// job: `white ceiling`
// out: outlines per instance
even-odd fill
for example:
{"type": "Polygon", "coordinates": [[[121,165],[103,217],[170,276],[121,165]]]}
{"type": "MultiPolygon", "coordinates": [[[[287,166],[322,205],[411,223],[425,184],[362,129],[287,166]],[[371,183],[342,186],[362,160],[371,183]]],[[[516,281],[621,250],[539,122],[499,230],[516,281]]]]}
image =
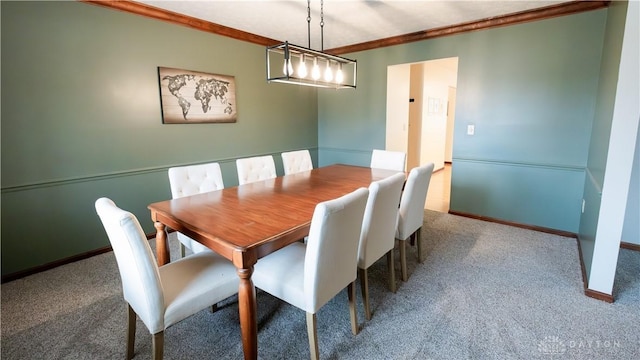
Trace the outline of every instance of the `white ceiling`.
{"type": "MultiPolygon", "coordinates": [[[[569,1],[523,0],[505,0],[501,1],[481,0],[436,0],[404,1],[324,0],[324,50],[421,31],[464,23],[552,5],[569,1]]],[[[228,1],[212,0],[192,0],[172,1],[142,0],[137,2],[273,39],[308,47],[307,28],[307,0],[261,0],[228,1]]],[[[311,0],[311,49],[321,49],[320,30],[320,0],[311,0]]]]}

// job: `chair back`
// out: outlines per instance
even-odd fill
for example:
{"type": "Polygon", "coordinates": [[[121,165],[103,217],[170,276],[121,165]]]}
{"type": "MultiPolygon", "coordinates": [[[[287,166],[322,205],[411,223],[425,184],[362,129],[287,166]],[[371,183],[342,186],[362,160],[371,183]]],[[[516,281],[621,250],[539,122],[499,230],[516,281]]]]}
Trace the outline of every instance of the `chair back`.
{"type": "Polygon", "coordinates": [[[173,199],[177,198],[222,189],[224,188],[224,183],[219,163],[207,163],[209,164],[194,165],[177,167],[173,167],[168,170],[168,173],[172,196],[173,199]]]}
{"type": "Polygon", "coordinates": [[[304,288],[305,304],[315,312],[348,285],[357,279],[357,254],[363,217],[369,191],[365,188],[361,188],[339,198],[319,203],[316,207],[312,218],[305,256],[304,271],[304,288]]]}
{"type": "Polygon", "coordinates": [[[386,169],[390,170],[403,171],[405,170],[405,164],[406,154],[403,152],[374,149],[372,153],[370,168],[386,169]]]}
{"type": "Polygon", "coordinates": [[[433,162],[428,164],[411,170],[407,179],[400,203],[396,238],[406,240],[408,237],[422,226],[424,218],[424,207],[430,180],[434,167],[433,162]]]}
{"type": "MultiPolygon", "coordinates": [[[[223,189],[224,184],[220,166],[218,163],[207,163],[207,164],[183,166],[170,168],[168,172],[169,179],[172,196],[174,199],[186,196],[207,192],[223,189]]],[[[207,250],[205,246],[181,233],[177,233],[177,239],[194,253],[198,253],[207,250]]]]}
{"type": "Polygon", "coordinates": [[[95,203],[96,211],[102,223],[110,241],[118,266],[122,282],[124,299],[131,307],[149,329],[164,329],[164,300],[158,267],[151,249],[144,233],[136,217],[131,213],[118,208],[113,201],[107,198],[100,198],[95,203]]]}
{"type": "Polygon", "coordinates": [[[238,179],[240,185],[263,180],[275,178],[277,176],[274,161],[272,155],[263,156],[238,159],[236,160],[238,179]]]}
{"type": "Polygon", "coordinates": [[[389,177],[378,181],[372,182],[369,188],[369,194],[362,225],[362,229],[358,253],[358,266],[363,269],[367,268],[391,250],[394,246],[398,215],[398,207],[405,178],[404,173],[399,173],[389,177]]]}
{"type": "Polygon", "coordinates": [[[283,163],[284,173],[285,175],[300,172],[312,170],[313,166],[310,154],[308,150],[299,150],[297,151],[285,152],[281,153],[283,163]]]}

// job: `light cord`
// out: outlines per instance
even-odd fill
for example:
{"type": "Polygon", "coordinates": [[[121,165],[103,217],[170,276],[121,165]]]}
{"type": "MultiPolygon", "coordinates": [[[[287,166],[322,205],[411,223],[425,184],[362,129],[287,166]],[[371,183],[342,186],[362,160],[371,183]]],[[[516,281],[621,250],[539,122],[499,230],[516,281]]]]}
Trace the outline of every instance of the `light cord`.
{"type": "Polygon", "coordinates": [[[320,23],[321,31],[321,52],[325,51],[324,50],[323,45],[323,29],[324,25],[323,12],[323,0],[321,0],[321,19],[320,23]]]}
{"type": "Polygon", "coordinates": [[[310,0],[308,0],[307,9],[307,14],[308,32],[308,46],[309,50],[311,48],[310,31],[310,24],[311,20],[310,11],[310,0]]]}

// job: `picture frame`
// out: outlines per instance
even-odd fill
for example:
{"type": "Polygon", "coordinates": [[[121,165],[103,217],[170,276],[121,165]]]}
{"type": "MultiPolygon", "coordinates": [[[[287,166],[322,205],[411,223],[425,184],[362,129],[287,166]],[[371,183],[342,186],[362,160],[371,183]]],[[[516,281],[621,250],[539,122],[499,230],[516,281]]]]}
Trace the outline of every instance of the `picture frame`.
{"type": "Polygon", "coordinates": [[[235,76],[215,74],[167,67],[158,67],[158,78],[160,90],[162,121],[165,124],[221,123],[232,123],[237,121],[236,94],[235,76]]]}

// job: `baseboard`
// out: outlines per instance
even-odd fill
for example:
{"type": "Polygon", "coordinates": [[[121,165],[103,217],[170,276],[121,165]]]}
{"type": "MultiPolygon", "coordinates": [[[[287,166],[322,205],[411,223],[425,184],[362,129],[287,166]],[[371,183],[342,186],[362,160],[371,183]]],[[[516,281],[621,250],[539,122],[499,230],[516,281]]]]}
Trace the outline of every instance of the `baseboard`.
{"type": "Polygon", "coordinates": [[[577,234],[570,232],[549,228],[544,227],[525,224],[489,217],[468,213],[449,210],[449,214],[461,216],[491,222],[522,228],[541,232],[548,233],[560,236],[574,238],[578,238],[577,234]]]}
{"type": "MultiPolygon", "coordinates": [[[[586,269],[582,260],[583,258],[580,244],[580,240],[578,238],[577,242],[580,256],[580,260],[583,276],[584,292],[586,296],[593,298],[610,303],[613,303],[615,300],[613,295],[608,294],[604,293],[594,290],[588,288],[588,282],[586,276],[586,269]]],[[[624,242],[620,242],[620,249],[626,249],[636,251],[640,251],[640,245],[624,242]]]]}
{"type": "Polygon", "coordinates": [[[61,266],[89,258],[98,255],[108,252],[112,251],[111,245],[106,247],[86,252],[45,264],[27,269],[17,272],[2,276],[1,283],[5,284],[4,283],[16,280],[61,266]]]}
{"type": "Polygon", "coordinates": [[[612,295],[607,294],[597,291],[586,288],[584,292],[586,296],[609,303],[613,303],[614,299],[612,295]]]}
{"type": "Polygon", "coordinates": [[[586,268],[583,259],[583,254],[581,246],[581,242],[578,235],[577,237],[576,235],[576,240],[581,271],[582,278],[583,284],[583,288],[585,295],[591,297],[587,292],[588,288],[588,282],[586,268]]]}
{"type": "MultiPolygon", "coordinates": [[[[587,273],[582,256],[582,248],[580,245],[580,240],[577,234],[571,232],[547,228],[539,226],[535,226],[517,223],[484,216],[477,215],[456,211],[449,210],[449,214],[462,216],[470,218],[503,224],[531,230],[539,231],[551,234],[568,237],[576,239],[576,243],[578,244],[578,255],[580,258],[580,270],[582,273],[582,285],[584,288],[584,294],[589,297],[610,303],[614,303],[613,295],[606,294],[599,291],[589,289],[587,283],[588,285],[587,273]]],[[[640,251],[640,245],[626,242],[620,242],[620,248],[635,251],[640,251]]]]}
{"type": "MultiPolygon", "coordinates": [[[[64,265],[83,260],[112,251],[112,247],[110,246],[97,249],[52,262],[2,276],[1,281],[2,284],[42,272],[56,268],[64,265]]],[[[146,234],[147,240],[155,239],[156,233],[146,234]]],[[[168,233],[174,230],[168,229],[168,233]]]]}
{"type": "Polygon", "coordinates": [[[640,245],[638,244],[631,243],[625,242],[621,242],[620,244],[620,248],[627,249],[627,250],[640,251],[640,245]]]}
{"type": "MultiPolygon", "coordinates": [[[[586,296],[610,303],[614,302],[613,296],[608,294],[589,289],[586,273],[586,268],[583,260],[583,256],[580,241],[578,235],[574,233],[553,229],[542,227],[523,224],[487,217],[449,210],[450,214],[462,216],[486,221],[498,223],[531,230],[543,232],[575,239],[577,244],[583,284],[584,292],[586,296]]],[[[640,250],[640,246],[633,244],[625,243],[621,243],[621,247],[626,248],[630,248],[633,250],[640,250]]]]}

